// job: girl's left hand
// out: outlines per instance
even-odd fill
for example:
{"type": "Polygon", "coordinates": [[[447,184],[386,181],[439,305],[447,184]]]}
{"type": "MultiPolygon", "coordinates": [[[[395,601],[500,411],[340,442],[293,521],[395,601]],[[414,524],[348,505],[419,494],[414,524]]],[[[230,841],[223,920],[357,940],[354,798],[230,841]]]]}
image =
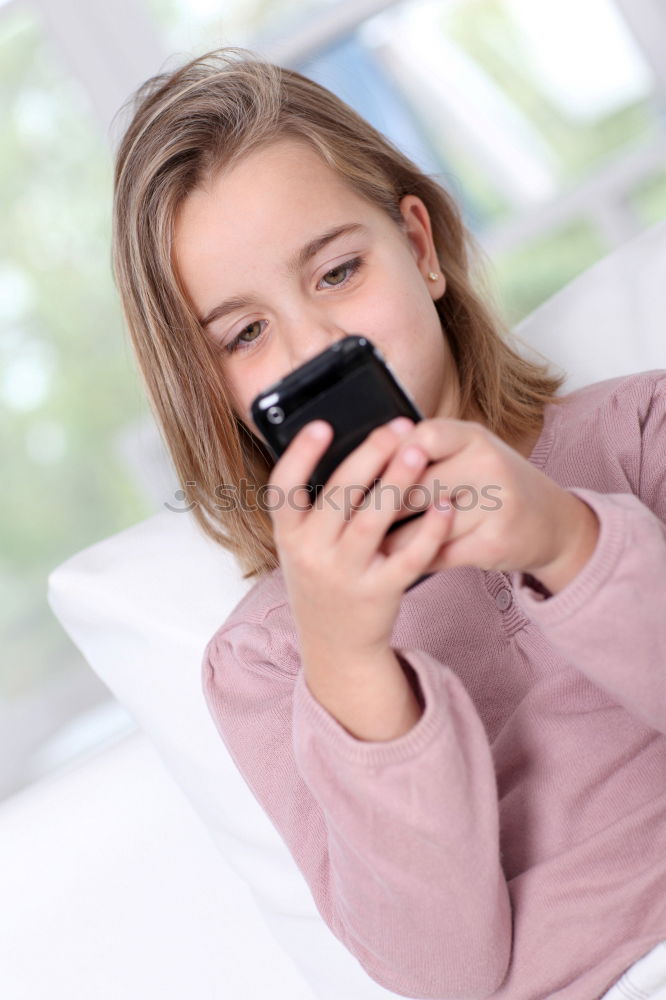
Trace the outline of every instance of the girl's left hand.
{"type": "MultiPolygon", "coordinates": [[[[559,590],[594,551],[598,535],[598,519],[593,510],[581,500],[561,487],[510,446],[480,423],[449,418],[432,418],[418,422],[404,439],[402,449],[414,444],[425,452],[431,463],[413,488],[412,500],[408,491],[405,498],[411,505],[401,509],[396,521],[418,509],[438,500],[454,508],[448,536],[426,572],[470,565],[486,570],[520,571],[534,575],[548,587],[551,581],[559,590]]],[[[416,524],[408,523],[385,536],[381,551],[388,555],[407,543],[416,524]]]]}

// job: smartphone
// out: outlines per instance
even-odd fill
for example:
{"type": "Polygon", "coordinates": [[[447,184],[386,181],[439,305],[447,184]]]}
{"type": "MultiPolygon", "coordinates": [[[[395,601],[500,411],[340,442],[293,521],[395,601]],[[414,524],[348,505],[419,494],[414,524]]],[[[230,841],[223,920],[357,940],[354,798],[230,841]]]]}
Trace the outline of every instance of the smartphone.
{"type": "MultiPolygon", "coordinates": [[[[298,431],[306,424],[316,419],[324,419],[332,425],[334,432],[333,440],[313,471],[308,484],[313,500],[342,460],[362,442],[373,429],[399,416],[405,416],[417,422],[423,418],[411,397],[400,383],[379,350],[365,336],[349,334],[259,394],[251,404],[252,417],[276,460],[280,457],[298,431]]],[[[390,525],[389,532],[424,512],[416,512],[390,525]]]]}

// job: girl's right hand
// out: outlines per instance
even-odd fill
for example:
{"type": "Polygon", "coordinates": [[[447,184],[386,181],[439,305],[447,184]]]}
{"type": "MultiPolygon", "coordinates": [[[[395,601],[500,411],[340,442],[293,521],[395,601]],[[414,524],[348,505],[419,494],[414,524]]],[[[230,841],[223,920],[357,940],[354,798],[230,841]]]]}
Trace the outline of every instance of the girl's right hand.
{"type": "Polygon", "coordinates": [[[388,556],[379,551],[387,530],[400,513],[395,489],[381,488],[378,498],[375,488],[361,509],[345,510],[345,506],[360,504],[364,492],[381,476],[382,487],[396,486],[403,499],[429,462],[424,451],[413,446],[401,448],[403,436],[415,426],[411,420],[402,417],[373,430],[363,442],[340,463],[326,483],[323,502],[307,508],[313,499],[304,486],[333,437],[332,425],[318,419],[302,428],[277,462],[268,485],[278,491],[270,497],[273,508],[278,497],[283,501],[271,513],[275,542],[299,636],[304,662],[335,661],[340,655],[359,661],[381,657],[390,647],[391,636],[404,591],[419,578],[446,541],[453,510],[440,510],[432,504],[418,521],[410,541],[388,556]]]}

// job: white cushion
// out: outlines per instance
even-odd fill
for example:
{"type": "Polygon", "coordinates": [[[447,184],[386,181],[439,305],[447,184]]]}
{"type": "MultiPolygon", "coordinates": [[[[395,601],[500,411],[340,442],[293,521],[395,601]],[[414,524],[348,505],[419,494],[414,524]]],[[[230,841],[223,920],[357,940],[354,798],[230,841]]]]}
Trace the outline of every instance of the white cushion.
{"type": "Polygon", "coordinates": [[[0,803],[0,899],[0,997],[15,1000],[241,1000],[315,1000],[310,988],[268,929],[246,885],[224,862],[206,828],[170,776],[144,732],[136,732],[78,764],[60,769],[0,803]]]}
{"type": "Polygon", "coordinates": [[[666,222],[661,222],[594,265],[534,311],[515,328],[515,333],[568,374],[563,391],[571,391],[589,384],[621,375],[666,368],[666,222]]]}
{"type": "MultiPolygon", "coordinates": [[[[308,887],[280,837],[241,778],[217,733],[201,693],[200,663],[205,644],[251,584],[243,580],[233,558],[200,534],[190,514],[164,511],[77,554],[50,573],[48,602],[88,662],[153,742],[170,771],[209,828],[229,864],[249,885],[275,935],[292,957],[318,997],[331,1000],[398,996],[376,985],[328,929],[317,912],[308,887]]],[[[664,318],[666,314],[666,223],[660,224],[594,266],[520,324],[515,333],[567,373],[565,391],[613,376],[666,367],[664,318]]]]}

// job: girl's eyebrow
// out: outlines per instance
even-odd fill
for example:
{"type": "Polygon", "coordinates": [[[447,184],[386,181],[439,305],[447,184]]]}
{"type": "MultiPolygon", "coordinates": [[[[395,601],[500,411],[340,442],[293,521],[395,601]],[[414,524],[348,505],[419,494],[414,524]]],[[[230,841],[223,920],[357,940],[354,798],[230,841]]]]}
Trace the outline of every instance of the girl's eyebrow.
{"type": "MultiPolygon", "coordinates": [[[[367,228],[359,223],[348,223],[331,229],[310,241],[299,250],[287,263],[287,273],[294,274],[301,270],[309,260],[328,244],[340,236],[352,233],[367,234],[367,228]]],[[[204,328],[216,320],[238,309],[245,308],[252,304],[252,300],[246,297],[235,297],[226,300],[212,309],[200,322],[204,328]]]]}

